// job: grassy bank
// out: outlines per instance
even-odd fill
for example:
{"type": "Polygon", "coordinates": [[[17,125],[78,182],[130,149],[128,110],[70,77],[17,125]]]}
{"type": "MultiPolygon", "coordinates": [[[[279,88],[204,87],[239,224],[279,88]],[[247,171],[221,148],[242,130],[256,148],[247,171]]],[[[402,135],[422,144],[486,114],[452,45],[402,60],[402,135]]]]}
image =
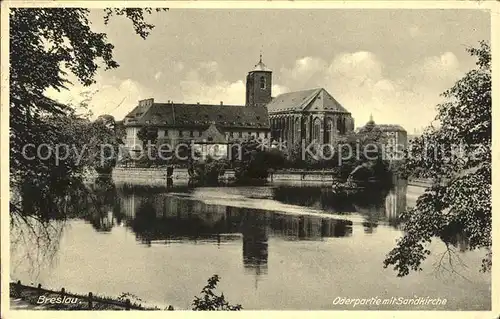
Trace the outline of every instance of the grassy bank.
{"type": "Polygon", "coordinates": [[[46,310],[161,310],[157,307],[145,307],[140,304],[131,302],[130,299],[123,297],[119,298],[115,298],[100,296],[90,293],[86,295],[73,293],[66,291],[63,287],[60,291],[56,291],[42,288],[40,285],[36,287],[32,286],[23,285],[20,282],[10,283],[10,298],[20,299],[33,305],[42,306],[46,310]]]}

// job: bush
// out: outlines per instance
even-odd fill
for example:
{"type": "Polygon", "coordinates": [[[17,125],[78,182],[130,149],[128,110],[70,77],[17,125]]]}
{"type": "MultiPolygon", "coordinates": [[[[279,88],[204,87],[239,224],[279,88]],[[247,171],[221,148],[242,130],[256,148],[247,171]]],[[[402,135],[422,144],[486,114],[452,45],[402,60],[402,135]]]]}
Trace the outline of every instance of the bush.
{"type": "Polygon", "coordinates": [[[230,305],[228,301],[226,301],[224,295],[222,294],[219,296],[214,293],[214,291],[220,279],[218,275],[215,275],[208,279],[207,285],[201,291],[202,297],[195,297],[192,310],[199,311],[237,311],[242,310],[242,306],[238,304],[236,305],[230,305]]]}
{"type": "Polygon", "coordinates": [[[251,139],[247,141],[244,141],[241,145],[241,154],[234,153],[234,150],[231,158],[234,159],[232,163],[237,181],[243,181],[259,179],[266,179],[270,170],[284,167],[285,163],[285,155],[280,150],[266,147],[263,142],[256,139],[251,139]]]}
{"type": "Polygon", "coordinates": [[[209,184],[217,183],[219,179],[219,176],[224,174],[225,170],[229,167],[229,162],[225,159],[215,160],[209,157],[204,161],[200,161],[191,163],[189,168],[191,177],[203,183],[211,183],[209,184]]]}

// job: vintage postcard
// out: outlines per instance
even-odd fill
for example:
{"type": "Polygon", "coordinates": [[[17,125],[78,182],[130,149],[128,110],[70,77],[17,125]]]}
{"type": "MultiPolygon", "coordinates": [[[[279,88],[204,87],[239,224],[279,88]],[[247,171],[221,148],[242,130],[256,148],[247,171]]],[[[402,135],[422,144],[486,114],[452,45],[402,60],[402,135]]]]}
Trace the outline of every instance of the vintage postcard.
{"type": "MultiPolygon", "coordinates": [[[[2,3],[2,197],[2,318],[32,316],[52,318],[72,310],[97,311],[154,311],[151,315],[189,316],[189,311],[288,311],[285,316],[349,316],[362,309],[369,316],[422,316],[414,311],[444,311],[468,318],[496,318],[500,313],[494,268],[493,233],[494,186],[493,104],[498,105],[498,55],[500,1],[392,2],[102,2],[8,2],[2,3]]],[[[77,312],[90,317],[95,312],[77,312]]]]}

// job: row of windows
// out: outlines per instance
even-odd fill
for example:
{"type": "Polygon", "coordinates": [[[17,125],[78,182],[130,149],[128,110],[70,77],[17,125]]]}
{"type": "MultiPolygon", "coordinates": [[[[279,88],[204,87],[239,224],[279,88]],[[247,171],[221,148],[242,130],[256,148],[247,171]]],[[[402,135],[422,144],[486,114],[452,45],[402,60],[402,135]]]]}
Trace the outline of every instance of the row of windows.
{"type": "MultiPolygon", "coordinates": [[[[232,132],[226,132],[226,138],[241,138],[245,136],[249,136],[269,138],[269,132],[250,132],[234,131],[232,132]]],[[[196,130],[189,130],[191,131],[183,130],[175,130],[171,131],[175,136],[182,137],[201,137],[201,132],[196,130]]],[[[127,139],[132,140],[136,138],[138,130],[134,129],[131,130],[127,130],[127,139]]],[[[169,132],[168,130],[160,130],[158,136],[160,138],[168,136],[169,132]]]]}
{"type": "MultiPolygon", "coordinates": [[[[178,130],[178,136],[181,137],[183,136],[188,137],[200,137],[201,133],[198,131],[193,131],[195,130],[188,131],[178,130]]],[[[239,138],[243,137],[245,133],[247,133],[246,136],[251,136],[258,137],[260,133],[256,132],[245,132],[240,131],[238,132],[232,132],[232,137],[235,138],[239,138]]],[[[227,132],[225,137],[231,137],[231,133],[227,132]]],[[[166,136],[168,135],[168,131],[164,131],[164,135],[162,136],[166,136]]],[[[268,133],[266,132],[265,131],[264,136],[266,138],[268,137],[268,133]]]]}

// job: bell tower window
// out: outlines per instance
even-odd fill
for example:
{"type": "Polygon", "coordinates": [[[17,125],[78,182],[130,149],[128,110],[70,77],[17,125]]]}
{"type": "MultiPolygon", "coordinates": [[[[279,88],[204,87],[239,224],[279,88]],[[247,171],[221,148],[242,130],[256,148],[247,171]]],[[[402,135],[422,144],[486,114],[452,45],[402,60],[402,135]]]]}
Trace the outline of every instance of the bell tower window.
{"type": "Polygon", "coordinates": [[[266,81],[265,77],[261,76],[263,77],[260,77],[260,88],[262,89],[266,89],[266,81]]]}

